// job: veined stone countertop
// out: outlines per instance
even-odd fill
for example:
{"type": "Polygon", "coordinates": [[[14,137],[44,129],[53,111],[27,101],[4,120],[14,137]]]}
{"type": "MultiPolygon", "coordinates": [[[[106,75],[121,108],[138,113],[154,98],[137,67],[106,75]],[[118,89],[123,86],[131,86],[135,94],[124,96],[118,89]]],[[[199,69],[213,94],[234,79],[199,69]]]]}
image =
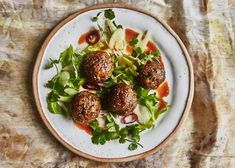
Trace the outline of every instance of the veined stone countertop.
{"type": "Polygon", "coordinates": [[[47,168],[82,167],[118,168],[171,167],[216,167],[235,167],[235,0],[229,0],[149,0],[93,0],[23,0],[0,0],[0,116],[0,168],[17,167],[43,167],[47,168]],[[32,71],[36,57],[42,42],[56,24],[69,15],[88,6],[105,3],[114,3],[131,4],[158,16],[167,22],[178,34],[186,46],[193,62],[195,79],[195,94],[193,104],[187,120],[174,139],[164,148],[155,154],[144,159],[123,163],[100,163],[86,159],[74,154],[61,145],[49,132],[40,118],[34,103],[32,87],[32,71]]]}

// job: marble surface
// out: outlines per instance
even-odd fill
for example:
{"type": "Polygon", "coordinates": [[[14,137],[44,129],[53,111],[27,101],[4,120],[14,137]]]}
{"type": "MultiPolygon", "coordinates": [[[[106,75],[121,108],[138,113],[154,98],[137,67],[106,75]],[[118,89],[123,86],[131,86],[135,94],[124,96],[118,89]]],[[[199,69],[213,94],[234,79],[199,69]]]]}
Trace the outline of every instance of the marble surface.
{"type": "Polygon", "coordinates": [[[229,0],[146,0],[94,0],[56,0],[0,0],[0,119],[0,167],[43,167],[47,168],[82,167],[118,168],[166,167],[231,167],[235,167],[235,51],[235,0],[229,0]],[[62,146],[49,132],[38,115],[33,98],[32,87],[32,71],[37,54],[43,41],[53,27],[69,15],[87,6],[110,2],[119,3],[128,3],[150,12],[166,21],[177,33],[183,41],[189,52],[194,66],[195,84],[195,94],[193,104],[187,120],[174,139],[166,147],[155,154],[144,159],[123,163],[100,163],[83,158],[72,153],[62,146]]]}

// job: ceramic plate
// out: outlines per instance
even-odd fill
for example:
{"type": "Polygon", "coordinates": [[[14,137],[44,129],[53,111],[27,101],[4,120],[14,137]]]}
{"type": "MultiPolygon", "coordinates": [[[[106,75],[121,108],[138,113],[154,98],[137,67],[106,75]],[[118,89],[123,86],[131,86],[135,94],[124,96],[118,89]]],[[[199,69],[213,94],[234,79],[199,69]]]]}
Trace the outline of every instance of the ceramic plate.
{"type": "Polygon", "coordinates": [[[177,131],[186,117],[191,105],[193,94],[193,71],[189,56],[183,44],[179,38],[170,27],[158,18],[138,9],[124,5],[102,5],[84,9],[70,16],[53,29],[43,44],[36,61],[33,77],[33,82],[34,94],[38,110],[44,122],[53,135],[65,146],[73,152],[90,159],[107,162],[115,162],[128,161],[145,157],[159,150],[165,144],[166,144],[177,131]],[[116,16],[115,20],[120,24],[143,33],[147,28],[150,32],[153,40],[160,49],[165,67],[166,73],[166,78],[170,87],[170,95],[166,98],[171,106],[169,110],[163,115],[158,120],[155,128],[141,134],[141,144],[145,147],[132,151],[128,150],[128,144],[120,144],[116,141],[111,141],[103,145],[93,145],[89,135],[75,126],[71,121],[66,119],[60,115],[53,114],[48,111],[47,106],[46,98],[49,91],[45,86],[46,82],[52,78],[57,72],[53,69],[44,69],[48,63],[50,58],[57,59],[60,53],[66,49],[71,44],[77,46],[78,37],[83,33],[90,29],[94,24],[90,19],[102,10],[112,8],[116,16]]]}

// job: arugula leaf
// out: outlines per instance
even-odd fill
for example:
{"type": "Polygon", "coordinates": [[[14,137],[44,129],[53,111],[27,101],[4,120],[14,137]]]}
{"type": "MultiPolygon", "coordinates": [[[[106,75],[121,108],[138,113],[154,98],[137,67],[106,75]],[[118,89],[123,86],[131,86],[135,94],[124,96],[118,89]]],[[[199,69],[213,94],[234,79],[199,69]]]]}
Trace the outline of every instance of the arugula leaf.
{"type": "Polygon", "coordinates": [[[104,14],[105,18],[106,18],[111,20],[115,18],[115,15],[112,9],[108,9],[104,11],[104,14]]]}
{"type": "Polygon", "coordinates": [[[68,47],[65,51],[60,54],[60,62],[62,66],[62,68],[63,68],[68,65],[71,65],[72,63],[73,49],[72,45],[70,45],[69,48],[68,47]]]}

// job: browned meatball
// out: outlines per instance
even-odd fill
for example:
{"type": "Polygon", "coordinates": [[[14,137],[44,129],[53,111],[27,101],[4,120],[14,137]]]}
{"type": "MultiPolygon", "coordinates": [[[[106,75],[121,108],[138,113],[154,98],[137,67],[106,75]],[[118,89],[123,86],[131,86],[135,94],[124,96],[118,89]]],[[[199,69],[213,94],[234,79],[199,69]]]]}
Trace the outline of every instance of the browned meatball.
{"type": "Polygon", "coordinates": [[[97,83],[106,81],[112,74],[114,67],[111,56],[110,56],[106,53],[102,51],[99,51],[88,55],[83,64],[83,72],[84,74],[90,81],[95,82],[97,83]]]}
{"type": "Polygon", "coordinates": [[[151,89],[157,89],[160,84],[165,80],[165,73],[164,66],[161,64],[157,62],[149,62],[143,66],[138,70],[139,74],[137,78],[138,83],[143,87],[151,89]]]}
{"type": "Polygon", "coordinates": [[[137,95],[133,89],[132,88],[132,87],[126,84],[121,83],[116,85],[112,88],[111,89],[108,96],[108,105],[111,111],[117,114],[122,115],[126,115],[132,112],[134,112],[133,111],[137,104],[137,95]]]}
{"type": "Polygon", "coordinates": [[[87,124],[90,122],[95,120],[98,116],[100,112],[101,108],[101,103],[99,98],[94,94],[87,91],[82,91],[74,96],[72,103],[72,114],[71,112],[72,118],[73,120],[80,123],[87,124]]]}

